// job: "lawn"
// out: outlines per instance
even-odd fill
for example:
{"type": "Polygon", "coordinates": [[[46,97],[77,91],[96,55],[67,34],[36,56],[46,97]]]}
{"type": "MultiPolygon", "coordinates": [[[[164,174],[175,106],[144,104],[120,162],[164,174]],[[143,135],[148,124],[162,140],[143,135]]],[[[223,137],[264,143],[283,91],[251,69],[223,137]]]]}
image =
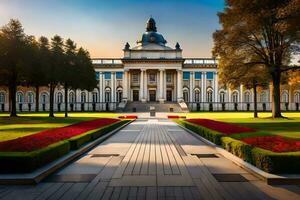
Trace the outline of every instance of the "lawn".
{"type": "Polygon", "coordinates": [[[247,136],[251,135],[254,136],[260,135],[273,134],[300,140],[300,112],[294,112],[282,113],[287,118],[279,119],[272,119],[270,113],[259,113],[259,118],[255,119],[253,117],[253,113],[249,112],[203,112],[201,113],[190,113],[186,114],[187,118],[203,118],[210,119],[232,123],[238,124],[244,127],[247,127],[255,129],[259,132],[256,133],[242,134],[234,136],[235,138],[239,138],[243,136],[247,136]]]}
{"type": "Polygon", "coordinates": [[[112,113],[69,113],[69,117],[64,119],[64,113],[59,113],[55,114],[56,118],[48,118],[48,113],[22,113],[16,118],[9,118],[7,114],[0,114],[0,141],[12,140],[13,139],[33,134],[46,129],[62,127],[82,121],[89,120],[102,117],[111,118],[117,117],[119,115],[112,113]]]}

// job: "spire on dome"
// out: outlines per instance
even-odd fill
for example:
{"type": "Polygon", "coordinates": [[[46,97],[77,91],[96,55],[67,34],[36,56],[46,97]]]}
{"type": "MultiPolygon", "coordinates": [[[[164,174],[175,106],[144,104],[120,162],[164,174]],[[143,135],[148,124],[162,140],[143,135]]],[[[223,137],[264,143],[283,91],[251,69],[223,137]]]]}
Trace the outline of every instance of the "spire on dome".
{"type": "Polygon", "coordinates": [[[155,21],[151,16],[147,22],[146,32],[147,31],[148,32],[152,31],[153,32],[157,32],[156,23],[155,21]]]}

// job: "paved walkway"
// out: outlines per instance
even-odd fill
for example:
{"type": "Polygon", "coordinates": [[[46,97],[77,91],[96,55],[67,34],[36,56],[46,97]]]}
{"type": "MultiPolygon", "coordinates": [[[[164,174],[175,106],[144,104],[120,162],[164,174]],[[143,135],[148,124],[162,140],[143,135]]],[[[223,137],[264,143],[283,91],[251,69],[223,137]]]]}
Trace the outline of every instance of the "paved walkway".
{"type": "Polygon", "coordinates": [[[77,199],[195,199],[292,199],[300,199],[300,186],[269,186],[230,161],[217,154],[215,150],[194,137],[172,122],[165,119],[146,119],[136,121],[126,127],[97,147],[66,167],[36,186],[0,186],[0,199],[26,200],[31,199],[64,199],[68,200],[77,199]]]}

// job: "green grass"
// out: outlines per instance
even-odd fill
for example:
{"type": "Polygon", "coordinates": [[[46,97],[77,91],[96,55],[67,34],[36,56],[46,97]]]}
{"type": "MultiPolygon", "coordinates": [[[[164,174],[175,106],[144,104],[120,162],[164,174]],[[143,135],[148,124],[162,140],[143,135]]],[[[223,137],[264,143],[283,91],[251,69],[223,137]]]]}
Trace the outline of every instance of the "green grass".
{"type": "Polygon", "coordinates": [[[33,134],[46,129],[62,127],[85,120],[89,120],[102,117],[106,117],[110,118],[120,116],[114,113],[69,113],[69,117],[64,119],[64,113],[56,113],[54,118],[49,118],[47,113],[23,113],[18,115],[19,117],[10,118],[8,114],[0,114],[0,141],[4,141],[13,139],[24,136],[33,134]]]}
{"type": "Polygon", "coordinates": [[[282,114],[287,118],[278,119],[274,119],[270,118],[272,113],[259,113],[259,118],[253,118],[253,113],[249,112],[203,112],[199,113],[186,113],[187,118],[204,118],[238,124],[242,126],[256,129],[259,132],[253,133],[246,133],[233,135],[231,136],[238,139],[244,137],[264,135],[270,135],[270,134],[283,136],[285,137],[292,138],[300,140],[300,112],[287,112],[282,114]]]}

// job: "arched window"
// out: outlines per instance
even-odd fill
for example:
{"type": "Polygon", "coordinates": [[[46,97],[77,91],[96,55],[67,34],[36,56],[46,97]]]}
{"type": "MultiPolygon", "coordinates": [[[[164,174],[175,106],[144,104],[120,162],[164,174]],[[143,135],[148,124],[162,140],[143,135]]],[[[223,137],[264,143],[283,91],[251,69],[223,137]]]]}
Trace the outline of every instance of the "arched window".
{"type": "Polygon", "coordinates": [[[61,92],[58,92],[57,95],[57,103],[59,104],[63,102],[63,96],[61,92]]]}
{"type": "Polygon", "coordinates": [[[97,92],[93,92],[92,95],[92,102],[95,103],[98,101],[98,96],[97,92]]]}
{"type": "Polygon", "coordinates": [[[208,89],[207,92],[207,102],[212,102],[213,100],[213,93],[212,89],[208,89]]]}
{"type": "Polygon", "coordinates": [[[22,92],[17,92],[17,102],[19,103],[23,103],[24,101],[24,97],[22,92]]]}
{"type": "Polygon", "coordinates": [[[28,103],[33,103],[34,102],[33,98],[34,100],[34,96],[32,92],[28,92],[27,95],[28,103]]]}
{"type": "Polygon", "coordinates": [[[46,104],[48,101],[48,94],[44,92],[44,93],[41,94],[41,100],[42,104],[46,104]]]}
{"type": "Polygon", "coordinates": [[[225,102],[225,93],[226,92],[222,91],[220,93],[220,102],[223,103],[225,102]]]}
{"type": "Polygon", "coordinates": [[[201,100],[200,95],[200,90],[198,89],[197,88],[194,92],[194,101],[196,102],[200,102],[200,98],[201,100]]]}
{"type": "Polygon", "coordinates": [[[296,103],[300,103],[300,92],[296,92],[294,96],[294,102],[296,103]]]}
{"type": "Polygon", "coordinates": [[[250,101],[250,92],[245,92],[244,97],[244,101],[247,103],[251,102],[250,101]]]}
{"type": "Polygon", "coordinates": [[[86,93],[85,92],[81,92],[81,103],[85,103],[86,101],[86,93]]]}
{"type": "Polygon", "coordinates": [[[264,92],[263,91],[260,95],[260,102],[266,102],[267,101],[266,98],[266,93],[264,92]]]}
{"type": "Polygon", "coordinates": [[[69,93],[69,101],[70,103],[74,103],[75,101],[75,95],[73,91],[69,93]]]}
{"type": "Polygon", "coordinates": [[[190,101],[189,100],[189,96],[188,89],[184,89],[183,92],[183,100],[186,102],[190,101]]]}
{"type": "Polygon", "coordinates": [[[284,103],[288,103],[289,99],[288,101],[288,93],[286,91],[282,93],[282,96],[281,101],[284,103]]]}
{"type": "Polygon", "coordinates": [[[4,92],[0,92],[0,103],[5,103],[5,93],[4,92]]]}
{"type": "Polygon", "coordinates": [[[105,102],[110,102],[111,100],[111,92],[110,88],[106,88],[105,93],[105,102]]]}
{"type": "Polygon", "coordinates": [[[232,94],[232,102],[234,103],[238,103],[238,92],[234,91],[232,94]]]}
{"type": "Polygon", "coordinates": [[[116,98],[117,102],[121,102],[123,97],[123,94],[122,89],[118,89],[117,92],[117,97],[116,95],[117,99],[116,98]]]}

